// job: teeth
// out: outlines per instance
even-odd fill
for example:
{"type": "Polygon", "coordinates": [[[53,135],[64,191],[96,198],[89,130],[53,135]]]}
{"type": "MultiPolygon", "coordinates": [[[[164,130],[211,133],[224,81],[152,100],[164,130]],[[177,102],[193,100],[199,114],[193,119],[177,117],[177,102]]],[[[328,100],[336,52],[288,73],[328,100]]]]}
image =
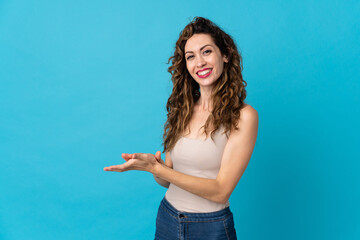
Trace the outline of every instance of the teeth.
{"type": "Polygon", "coordinates": [[[199,74],[197,75],[203,76],[201,75],[205,75],[211,71],[211,69],[207,70],[197,73],[199,74]]]}

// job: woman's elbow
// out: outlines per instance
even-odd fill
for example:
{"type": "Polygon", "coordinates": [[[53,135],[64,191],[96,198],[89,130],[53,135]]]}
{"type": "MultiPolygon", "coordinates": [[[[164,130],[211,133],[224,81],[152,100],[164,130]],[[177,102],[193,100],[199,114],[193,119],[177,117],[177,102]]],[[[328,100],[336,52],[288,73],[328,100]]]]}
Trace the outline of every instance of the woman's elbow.
{"type": "Polygon", "coordinates": [[[221,193],[217,195],[214,200],[216,203],[225,204],[228,202],[230,195],[230,194],[225,193],[221,193]]]}
{"type": "Polygon", "coordinates": [[[153,175],[156,182],[160,185],[166,188],[169,188],[170,182],[167,181],[162,179],[163,178],[158,177],[154,175],[153,175]]]}
{"type": "Polygon", "coordinates": [[[215,196],[213,201],[217,203],[224,204],[226,204],[228,201],[230,197],[232,191],[227,187],[225,187],[227,186],[223,184],[222,185],[220,181],[216,180],[217,183],[215,196]]]}
{"type": "Polygon", "coordinates": [[[220,199],[220,203],[222,204],[226,204],[228,202],[229,198],[230,197],[224,197],[220,199]]]}

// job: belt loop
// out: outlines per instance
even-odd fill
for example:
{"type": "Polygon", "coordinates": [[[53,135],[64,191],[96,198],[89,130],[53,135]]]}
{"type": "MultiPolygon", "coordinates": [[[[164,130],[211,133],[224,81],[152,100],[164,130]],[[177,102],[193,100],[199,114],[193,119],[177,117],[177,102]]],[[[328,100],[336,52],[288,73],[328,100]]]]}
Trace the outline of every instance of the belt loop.
{"type": "Polygon", "coordinates": [[[187,216],[181,213],[179,215],[180,218],[187,218],[187,216]]]}

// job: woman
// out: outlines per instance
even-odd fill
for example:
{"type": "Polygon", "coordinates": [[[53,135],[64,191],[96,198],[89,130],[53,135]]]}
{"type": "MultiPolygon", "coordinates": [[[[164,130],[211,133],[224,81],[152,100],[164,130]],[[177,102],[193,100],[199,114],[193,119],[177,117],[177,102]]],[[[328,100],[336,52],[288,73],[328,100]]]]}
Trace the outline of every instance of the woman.
{"type": "Polygon", "coordinates": [[[160,150],[155,154],[134,153],[130,154],[123,153],[122,157],[127,161],[123,164],[104,168],[104,170],[121,172],[129,170],[141,170],[153,173],[156,181],[168,189],[159,207],[156,222],[155,239],[236,239],[236,233],[232,213],[229,207],[229,198],[245,170],[251,157],[256,141],[258,126],[258,112],[249,105],[244,103],[246,92],[245,88],[247,84],[242,78],[242,59],[232,38],[209,20],[201,17],[196,17],[182,31],[176,43],[174,55],[168,60],[173,62],[168,69],[172,76],[173,86],[173,91],[167,102],[167,120],[165,124],[164,143],[165,163],[161,158],[160,150]]]}

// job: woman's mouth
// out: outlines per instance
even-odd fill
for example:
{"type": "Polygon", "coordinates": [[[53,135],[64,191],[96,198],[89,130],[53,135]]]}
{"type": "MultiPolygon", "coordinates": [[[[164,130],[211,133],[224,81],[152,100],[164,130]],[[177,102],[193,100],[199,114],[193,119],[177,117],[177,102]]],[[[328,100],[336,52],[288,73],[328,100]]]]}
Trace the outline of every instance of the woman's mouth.
{"type": "Polygon", "coordinates": [[[197,73],[198,77],[202,78],[206,78],[207,77],[211,74],[212,70],[213,69],[208,69],[197,73]]]}

